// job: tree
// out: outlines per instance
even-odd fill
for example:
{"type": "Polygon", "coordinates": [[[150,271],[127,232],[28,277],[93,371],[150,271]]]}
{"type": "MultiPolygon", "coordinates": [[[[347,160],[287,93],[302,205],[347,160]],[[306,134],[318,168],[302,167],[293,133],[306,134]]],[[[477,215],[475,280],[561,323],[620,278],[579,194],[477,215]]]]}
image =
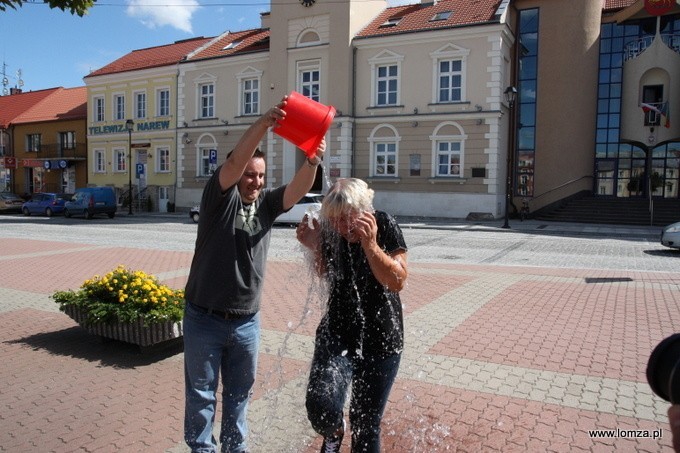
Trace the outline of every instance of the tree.
{"type": "MultiPolygon", "coordinates": [[[[57,8],[63,11],[69,10],[72,14],[76,14],[81,17],[86,14],[89,8],[93,6],[96,0],[43,0],[44,3],[48,4],[50,8],[57,8]]],[[[8,8],[17,9],[17,7],[22,7],[24,3],[29,3],[27,0],[0,0],[0,11],[6,11],[8,8]]],[[[34,3],[36,2],[29,2],[34,3]]]]}

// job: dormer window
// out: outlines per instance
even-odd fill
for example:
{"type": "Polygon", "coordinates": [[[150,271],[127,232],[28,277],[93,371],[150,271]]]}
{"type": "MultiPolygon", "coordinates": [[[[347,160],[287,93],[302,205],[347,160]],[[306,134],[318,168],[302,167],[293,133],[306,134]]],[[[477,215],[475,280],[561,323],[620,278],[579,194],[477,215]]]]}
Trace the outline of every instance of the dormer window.
{"type": "Polygon", "coordinates": [[[391,18],[387,20],[387,21],[380,25],[380,28],[394,27],[395,26],[400,22],[402,18],[401,17],[397,17],[395,18],[391,18]]]}
{"type": "Polygon", "coordinates": [[[435,14],[430,20],[431,21],[443,21],[449,19],[452,13],[452,11],[443,11],[435,14]]]}
{"type": "Polygon", "coordinates": [[[236,48],[236,47],[242,43],[242,41],[233,41],[223,48],[223,50],[228,50],[236,48]]]}

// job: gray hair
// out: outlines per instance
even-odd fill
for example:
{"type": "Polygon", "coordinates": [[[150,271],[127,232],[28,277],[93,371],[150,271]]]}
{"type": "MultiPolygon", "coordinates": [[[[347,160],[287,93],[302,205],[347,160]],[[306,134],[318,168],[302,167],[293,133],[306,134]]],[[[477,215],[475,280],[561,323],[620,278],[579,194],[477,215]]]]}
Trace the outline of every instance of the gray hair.
{"type": "Polygon", "coordinates": [[[372,204],[374,195],[374,190],[369,188],[366,182],[357,178],[341,178],[336,181],[324,198],[321,209],[321,217],[326,219],[336,217],[352,212],[362,212],[366,211],[373,212],[374,209],[372,204]]]}

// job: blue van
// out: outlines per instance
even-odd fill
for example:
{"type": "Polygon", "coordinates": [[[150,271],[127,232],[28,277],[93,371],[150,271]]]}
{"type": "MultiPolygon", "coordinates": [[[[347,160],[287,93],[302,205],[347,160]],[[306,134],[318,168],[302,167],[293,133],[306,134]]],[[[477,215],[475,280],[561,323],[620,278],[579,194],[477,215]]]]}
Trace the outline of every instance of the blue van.
{"type": "Polygon", "coordinates": [[[76,189],[71,200],[66,202],[64,208],[64,217],[70,217],[76,215],[84,215],[86,219],[90,219],[97,214],[106,214],[110,218],[114,218],[117,208],[115,193],[113,187],[91,187],[87,188],[76,189]]]}

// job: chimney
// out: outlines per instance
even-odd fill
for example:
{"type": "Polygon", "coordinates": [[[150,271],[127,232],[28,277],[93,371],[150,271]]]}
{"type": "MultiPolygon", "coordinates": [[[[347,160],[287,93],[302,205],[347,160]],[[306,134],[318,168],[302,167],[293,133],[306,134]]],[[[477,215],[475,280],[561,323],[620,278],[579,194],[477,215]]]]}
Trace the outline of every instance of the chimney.
{"type": "Polygon", "coordinates": [[[14,87],[15,88],[10,88],[10,95],[20,94],[22,93],[22,89],[14,87]]]}

